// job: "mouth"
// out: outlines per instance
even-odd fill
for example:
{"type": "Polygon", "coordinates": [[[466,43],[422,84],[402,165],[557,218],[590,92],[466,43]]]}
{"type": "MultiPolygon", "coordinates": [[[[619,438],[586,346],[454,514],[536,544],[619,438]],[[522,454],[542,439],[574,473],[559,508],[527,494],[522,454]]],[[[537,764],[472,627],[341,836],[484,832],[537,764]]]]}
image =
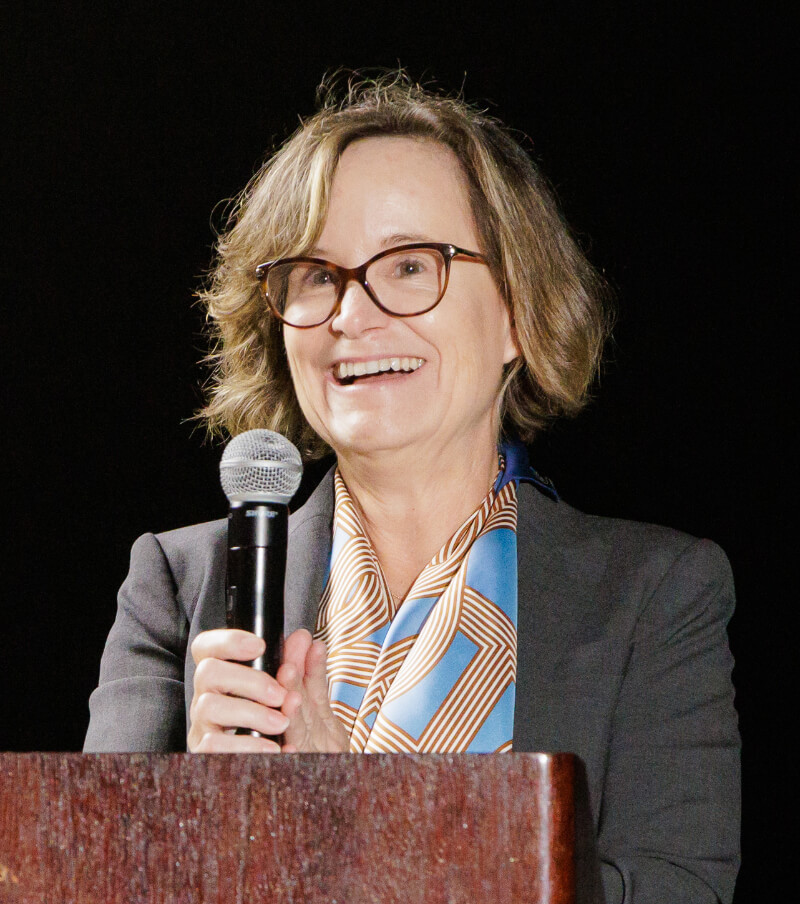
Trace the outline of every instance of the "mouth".
{"type": "Polygon", "coordinates": [[[342,361],[335,364],[332,369],[333,378],[339,385],[346,386],[378,379],[398,379],[413,373],[425,363],[425,359],[417,357],[399,357],[395,356],[363,361],[342,361]]]}

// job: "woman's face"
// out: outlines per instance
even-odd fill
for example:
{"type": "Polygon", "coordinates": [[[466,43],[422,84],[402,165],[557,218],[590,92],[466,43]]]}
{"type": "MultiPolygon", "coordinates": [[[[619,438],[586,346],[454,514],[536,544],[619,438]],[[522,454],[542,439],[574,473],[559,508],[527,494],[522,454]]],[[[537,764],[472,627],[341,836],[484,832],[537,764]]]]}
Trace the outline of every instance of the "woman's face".
{"type": "MultiPolygon", "coordinates": [[[[379,309],[356,282],[348,284],[338,315],[321,326],[305,330],[284,326],[283,335],[297,398],[310,425],[340,456],[364,455],[411,448],[423,455],[473,454],[495,444],[498,426],[497,404],[503,366],[517,355],[506,307],[486,265],[456,257],[452,263],[447,291],[438,306],[426,314],[408,318],[394,318],[379,309]],[[372,362],[393,358],[423,361],[416,370],[365,375],[347,385],[338,379],[339,364],[372,362]]],[[[388,247],[416,241],[444,242],[475,251],[481,251],[468,199],[466,179],[453,152],[432,141],[400,137],[378,137],[354,141],[342,154],[332,185],[329,212],[317,246],[310,254],[352,268],[388,247]]]]}

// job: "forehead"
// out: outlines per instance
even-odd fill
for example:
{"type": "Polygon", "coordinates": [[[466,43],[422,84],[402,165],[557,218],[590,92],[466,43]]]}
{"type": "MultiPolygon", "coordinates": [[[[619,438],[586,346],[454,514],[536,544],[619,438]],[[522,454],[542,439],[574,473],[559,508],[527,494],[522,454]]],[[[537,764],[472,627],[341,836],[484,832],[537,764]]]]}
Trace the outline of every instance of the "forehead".
{"type": "Polygon", "coordinates": [[[389,159],[396,163],[432,163],[451,169],[458,175],[462,175],[461,165],[455,153],[448,145],[429,137],[408,135],[376,135],[356,139],[350,142],[340,156],[340,169],[344,163],[351,165],[357,160],[361,165],[370,160],[389,159]]]}
{"type": "Polygon", "coordinates": [[[358,139],[349,144],[341,155],[333,181],[348,181],[352,178],[390,179],[394,176],[415,177],[423,181],[433,181],[444,177],[451,188],[457,186],[461,192],[466,192],[467,180],[462,165],[453,150],[448,146],[429,138],[406,136],[376,136],[358,139]]]}
{"type": "Polygon", "coordinates": [[[340,158],[332,183],[324,233],[344,227],[347,220],[347,229],[369,233],[425,234],[429,240],[465,242],[473,238],[474,228],[467,178],[460,161],[450,148],[432,139],[394,136],[361,138],[347,146],[340,158]]]}

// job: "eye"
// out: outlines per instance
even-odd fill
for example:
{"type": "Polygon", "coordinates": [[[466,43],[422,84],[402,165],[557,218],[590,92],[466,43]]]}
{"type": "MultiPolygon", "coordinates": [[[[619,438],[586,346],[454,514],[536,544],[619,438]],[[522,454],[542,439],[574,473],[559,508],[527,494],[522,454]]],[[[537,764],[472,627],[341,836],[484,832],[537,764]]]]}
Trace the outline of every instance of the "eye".
{"type": "Polygon", "coordinates": [[[427,269],[424,258],[408,256],[394,261],[393,272],[393,276],[397,278],[405,278],[417,276],[423,274],[427,269]]]}
{"type": "Polygon", "coordinates": [[[302,286],[306,289],[317,289],[326,288],[336,285],[336,275],[330,270],[322,266],[317,266],[307,265],[302,272],[302,286]]]}

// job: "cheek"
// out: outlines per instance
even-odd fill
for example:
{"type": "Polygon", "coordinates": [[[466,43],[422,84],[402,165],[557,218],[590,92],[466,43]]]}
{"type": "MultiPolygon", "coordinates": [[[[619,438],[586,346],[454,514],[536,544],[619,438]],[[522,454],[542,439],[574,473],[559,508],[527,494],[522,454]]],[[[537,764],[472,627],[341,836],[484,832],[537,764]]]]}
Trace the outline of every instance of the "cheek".
{"type": "Polygon", "coordinates": [[[498,382],[508,351],[508,333],[500,311],[478,307],[473,309],[470,316],[462,318],[450,335],[450,344],[455,354],[456,368],[460,377],[468,380],[472,386],[486,387],[488,392],[498,382]]]}
{"type": "Polygon", "coordinates": [[[311,415],[316,407],[321,393],[320,385],[320,379],[312,363],[313,357],[310,349],[305,347],[305,343],[294,341],[285,345],[289,368],[295,392],[300,406],[307,418],[311,415]]]}
{"type": "Polygon", "coordinates": [[[468,340],[460,334],[458,344],[454,343],[442,357],[439,387],[439,416],[466,423],[483,418],[493,409],[497,398],[501,380],[501,369],[487,359],[486,348],[474,336],[468,340]]]}

